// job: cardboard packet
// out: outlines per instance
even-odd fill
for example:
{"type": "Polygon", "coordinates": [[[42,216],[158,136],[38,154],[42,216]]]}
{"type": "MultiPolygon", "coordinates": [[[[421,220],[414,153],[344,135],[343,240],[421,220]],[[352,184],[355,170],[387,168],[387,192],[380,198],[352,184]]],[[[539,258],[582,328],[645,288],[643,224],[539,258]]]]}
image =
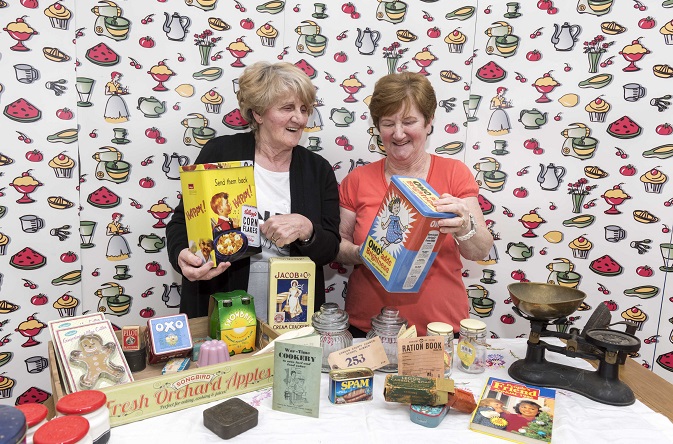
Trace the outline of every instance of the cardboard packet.
{"type": "Polygon", "coordinates": [[[214,267],[221,262],[230,262],[262,252],[259,230],[255,187],[252,161],[232,161],[203,164],[185,165],[180,168],[180,176],[189,247],[192,252],[204,261],[211,260],[214,267]]]}
{"type": "Polygon", "coordinates": [[[269,293],[268,324],[276,331],[280,333],[311,325],[311,321],[314,310],[314,293],[316,273],[315,263],[309,257],[271,257],[269,261],[269,293]]]}
{"type": "Polygon", "coordinates": [[[417,178],[401,176],[393,176],[391,182],[368,234],[360,249],[360,254],[364,263],[372,272],[388,292],[418,292],[443,242],[446,235],[439,231],[438,220],[455,217],[453,213],[438,212],[431,202],[440,197],[426,181],[417,178]]]}
{"type": "Polygon", "coordinates": [[[211,298],[214,302],[214,308],[210,317],[210,338],[221,340],[227,344],[230,355],[253,352],[255,345],[257,319],[254,306],[254,297],[242,290],[237,290],[230,292],[212,294],[211,298]]]}

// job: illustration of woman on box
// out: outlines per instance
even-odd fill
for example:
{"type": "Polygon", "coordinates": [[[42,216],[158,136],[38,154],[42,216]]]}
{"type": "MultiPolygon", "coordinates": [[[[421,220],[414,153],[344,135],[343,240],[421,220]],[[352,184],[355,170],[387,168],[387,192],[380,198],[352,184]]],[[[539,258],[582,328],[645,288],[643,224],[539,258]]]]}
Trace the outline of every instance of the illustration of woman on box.
{"type": "MultiPolygon", "coordinates": [[[[353,169],[342,181],[339,188],[341,225],[340,232],[342,238],[337,263],[354,266],[348,282],[345,304],[354,337],[363,337],[371,328],[371,318],[380,314],[382,307],[394,306],[410,325],[415,325],[420,336],[425,335],[427,323],[438,321],[447,322],[458,332],[461,319],[469,318],[469,305],[465,286],[462,280],[462,258],[479,261],[487,255],[493,243],[493,237],[487,229],[478,200],[479,188],[470,169],[461,161],[428,153],[427,149],[428,136],[432,131],[437,103],[435,91],[427,77],[417,73],[405,72],[385,75],[376,82],[369,106],[370,114],[387,155],[382,159],[353,169]],[[387,292],[360,256],[359,252],[379,211],[394,175],[422,178],[441,196],[433,203],[438,212],[452,213],[456,216],[437,220],[439,232],[450,235],[445,237],[418,293],[403,293],[387,292]]],[[[400,231],[404,229],[401,222],[389,222],[390,237],[386,236],[387,242],[398,240],[400,231]]]]}
{"type": "Polygon", "coordinates": [[[387,248],[391,244],[396,244],[402,242],[404,233],[408,226],[403,226],[399,215],[401,206],[401,200],[399,196],[394,196],[388,204],[388,208],[391,213],[386,221],[382,223],[381,227],[386,231],[386,235],[381,240],[383,248],[387,248]]]}
{"type": "Polygon", "coordinates": [[[223,192],[213,195],[210,202],[211,208],[218,216],[217,220],[213,219],[212,221],[213,231],[213,235],[219,231],[226,231],[237,227],[235,225],[233,220],[229,217],[231,210],[228,199],[228,193],[223,192]]]}
{"type": "Polygon", "coordinates": [[[480,401],[472,421],[474,423],[479,424],[498,429],[505,429],[507,425],[507,421],[501,416],[505,411],[503,402],[501,400],[494,398],[485,398],[480,401]]]}
{"type": "Polygon", "coordinates": [[[111,74],[111,80],[105,85],[105,95],[111,96],[108,100],[105,110],[104,115],[105,120],[110,123],[120,123],[128,121],[129,114],[126,103],[121,96],[127,94],[128,94],[128,88],[122,87],[120,81],[122,74],[114,70],[111,74]]]}
{"type": "Polygon", "coordinates": [[[238,103],[241,114],[252,131],[220,136],[212,139],[204,145],[194,163],[199,164],[253,159],[256,201],[259,218],[259,236],[262,252],[230,262],[222,262],[216,266],[210,261],[204,261],[190,251],[186,228],[186,217],[182,201],[176,208],[166,228],[167,248],[170,262],[174,269],[182,274],[181,301],[180,311],[191,317],[207,316],[209,296],[216,292],[244,290],[255,297],[255,308],[258,319],[268,320],[269,258],[288,255],[309,257],[316,264],[316,276],[314,289],[314,310],[318,310],[325,301],[325,287],[323,266],[333,262],[339,249],[339,211],[338,184],[330,162],[315,152],[299,144],[313,111],[316,101],[316,87],[302,70],[290,63],[260,61],[248,66],[239,77],[238,103]]]}
{"type": "Polygon", "coordinates": [[[112,221],[107,226],[106,231],[106,235],[111,236],[111,237],[108,243],[106,254],[108,260],[113,261],[123,260],[129,258],[130,250],[125,238],[121,235],[130,233],[129,228],[121,225],[120,221],[122,217],[121,213],[116,212],[112,214],[112,221]]]}
{"type": "Polygon", "coordinates": [[[286,315],[290,318],[285,321],[287,322],[301,322],[306,320],[306,316],[301,317],[304,312],[301,304],[302,292],[302,287],[297,280],[291,280],[291,286],[288,291],[289,294],[287,300],[285,307],[286,315]]]}

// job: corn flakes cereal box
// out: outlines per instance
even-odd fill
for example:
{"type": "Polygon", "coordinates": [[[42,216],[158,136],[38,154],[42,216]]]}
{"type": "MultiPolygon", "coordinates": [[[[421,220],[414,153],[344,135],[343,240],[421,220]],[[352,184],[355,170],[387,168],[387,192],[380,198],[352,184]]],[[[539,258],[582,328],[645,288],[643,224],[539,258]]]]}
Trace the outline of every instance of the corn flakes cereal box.
{"type": "Polygon", "coordinates": [[[213,267],[222,262],[231,262],[261,252],[253,168],[253,161],[233,161],[204,164],[186,165],[180,168],[180,176],[184,209],[190,250],[205,261],[212,260],[213,267]]]}
{"type": "Polygon", "coordinates": [[[418,292],[439,250],[446,235],[439,232],[438,219],[456,217],[453,213],[438,212],[431,202],[440,196],[425,180],[402,176],[393,176],[391,182],[367,236],[360,249],[360,255],[364,263],[372,272],[388,292],[418,292]]]}
{"type": "Polygon", "coordinates": [[[269,296],[268,323],[276,332],[280,333],[310,325],[314,309],[314,293],[316,273],[315,263],[308,257],[295,256],[297,257],[273,257],[269,259],[269,296]]]}

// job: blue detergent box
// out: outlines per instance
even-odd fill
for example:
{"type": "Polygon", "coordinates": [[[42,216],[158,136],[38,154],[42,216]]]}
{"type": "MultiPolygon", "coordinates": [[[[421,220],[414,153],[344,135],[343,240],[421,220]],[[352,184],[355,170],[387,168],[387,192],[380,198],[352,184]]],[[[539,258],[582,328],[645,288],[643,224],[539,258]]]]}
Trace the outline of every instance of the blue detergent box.
{"type": "Polygon", "coordinates": [[[360,255],[364,263],[372,272],[388,292],[403,292],[414,293],[418,292],[443,242],[446,235],[439,231],[438,220],[455,217],[454,213],[438,212],[432,203],[440,196],[425,180],[407,176],[393,176],[387,191],[367,236],[360,249],[360,255]]]}
{"type": "Polygon", "coordinates": [[[153,318],[147,321],[146,338],[148,346],[148,363],[155,364],[168,361],[173,358],[183,358],[189,356],[192,350],[193,346],[188,320],[186,314],[179,314],[153,318]]]}

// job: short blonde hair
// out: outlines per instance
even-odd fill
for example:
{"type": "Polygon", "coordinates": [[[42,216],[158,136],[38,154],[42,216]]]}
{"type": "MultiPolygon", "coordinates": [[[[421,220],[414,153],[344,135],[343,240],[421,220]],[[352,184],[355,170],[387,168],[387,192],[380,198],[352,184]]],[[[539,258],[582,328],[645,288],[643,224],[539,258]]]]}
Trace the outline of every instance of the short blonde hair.
{"type": "Polygon", "coordinates": [[[316,98],[316,90],[309,77],[301,70],[291,63],[286,62],[272,63],[264,61],[259,61],[247,67],[239,78],[239,89],[237,96],[241,113],[244,119],[248,121],[253,131],[257,131],[258,125],[253,116],[253,112],[261,115],[276,102],[289,94],[296,94],[307,110],[309,115],[313,112],[314,103],[316,98]]]}
{"type": "Polygon", "coordinates": [[[387,116],[391,116],[402,110],[407,113],[415,105],[424,117],[426,124],[430,123],[434,117],[437,102],[435,92],[429,80],[423,74],[404,72],[384,75],[376,82],[369,107],[374,126],[378,129],[380,119],[387,116]]]}

